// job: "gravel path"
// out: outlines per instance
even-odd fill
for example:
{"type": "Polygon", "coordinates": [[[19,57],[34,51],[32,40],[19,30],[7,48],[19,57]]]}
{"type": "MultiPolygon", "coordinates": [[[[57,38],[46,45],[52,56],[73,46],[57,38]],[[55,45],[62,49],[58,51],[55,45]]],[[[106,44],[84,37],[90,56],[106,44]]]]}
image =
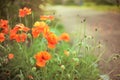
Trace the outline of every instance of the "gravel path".
{"type": "Polygon", "coordinates": [[[103,61],[100,62],[100,69],[101,69],[103,73],[107,74],[109,73],[110,77],[111,75],[112,80],[120,80],[120,76],[117,76],[117,74],[120,74],[120,57],[116,59],[111,61],[108,63],[104,62],[107,61],[112,55],[119,54],[120,56],[120,14],[116,13],[108,12],[103,12],[97,11],[90,9],[86,9],[74,7],[57,6],[54,7],[52,7],[48,9],[52,9],[56,11],[56,16],[59,17],[59,18],[65,26],[66,31],[70,33],[75,32],[79,33],[78,28],[81,24],[81,23],[85,18],[86,20],[86,27],[87,25],[86,29],[88,34],[93,34],[94,36],[95,32],[95,29],[99,30],[98,31],[97,36],[96,36],[98,40],[102,42],[103,45],[104,43],[106,47],[106,51],[104,55],[102,56],[103,60],[103,61]]]}

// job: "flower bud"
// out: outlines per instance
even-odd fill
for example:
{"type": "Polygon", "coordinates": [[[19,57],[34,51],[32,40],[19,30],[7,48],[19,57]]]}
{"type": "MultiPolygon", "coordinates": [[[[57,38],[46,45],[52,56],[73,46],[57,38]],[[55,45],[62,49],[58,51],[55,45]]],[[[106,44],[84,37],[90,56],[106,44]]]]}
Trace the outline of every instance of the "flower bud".
{"type": "Polygon", "coordinates": [[[62,64],[61,67],[64,71],[65,67],[64,64],[63,66],[62,64]]]}

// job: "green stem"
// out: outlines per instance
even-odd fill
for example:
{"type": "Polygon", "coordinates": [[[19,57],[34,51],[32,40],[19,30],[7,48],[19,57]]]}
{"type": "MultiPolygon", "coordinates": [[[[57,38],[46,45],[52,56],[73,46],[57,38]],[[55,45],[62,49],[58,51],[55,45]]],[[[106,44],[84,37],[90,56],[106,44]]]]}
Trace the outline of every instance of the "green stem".
{"type": "Polygon", "coordinates": [[[8,8],[6,9],[7,15],[7,20],[9,20],[9,13],[8,8]]]}
{"type": "Polygon", "coordinates": [[[65,70],[62,70],[60,78],[60,80],[63,80],[63,75],[64,77],[63,72],[65,70]]]}
{"type": "Polygon", "coordinates": [[[23,45],[17,42],[19,48],[23,57],[24,55],[26,58],[27,61],[28,59],[28,58],[26,54],[26,51],[25,46],[21,46],[23,45]]]}
{"type": "Polygon", "coordinates": [[[32,22],[32,26],[34,23],[34,14],[32,12],[31,16],[32,20],[31,18],[32,22]]]}
{"type": "Polygon", "coordinates": [[[22,22],[21,17],[19,17],[19,20],[21,24],[22,22]]]}
{"type": "Polygon", "coordinates": [[[7,51],[8,53],[8,51],[4,46],[0,45],[1,48],[5,50],[3,51],[7,51]]]}
{"type": "Polygon", "coordinates": [[[26,18],[25,16],[25,23],[27,27],[28,25],[27,16],[26,18]]]}

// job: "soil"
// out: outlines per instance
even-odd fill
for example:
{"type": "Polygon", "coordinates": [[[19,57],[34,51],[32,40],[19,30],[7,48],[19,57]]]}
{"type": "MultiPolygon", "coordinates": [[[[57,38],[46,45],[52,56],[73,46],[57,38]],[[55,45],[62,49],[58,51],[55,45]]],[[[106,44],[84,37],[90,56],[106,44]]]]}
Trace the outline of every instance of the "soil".
{"type": "Polygon", "coordinates": [[[91,33],[94,35],[95,34],[97,38],[103,45],[104,43],[105,49],[105,53],[103,55],[99,64],[100,69],[103,74],[108,74],[112,80],[120,80],[120,15],[119,13],[111,12],[96,11],[96,10],[85,8],[86,9],[74,7],[59,6],[55,6],[53,7],[49,7],[49,9],[54,10],[55,10],[55,14],[61,21],[65,26],[66,31],[69,33],[75,32],[80,33],[79,32],[79,31],[77,32],[78,26],[84,20],[86,20],[86,24],[87,28],[86,29],[88,34],[91,33]],[[97,35],[96,35],[95,30],[98,30],[97,35]]]}

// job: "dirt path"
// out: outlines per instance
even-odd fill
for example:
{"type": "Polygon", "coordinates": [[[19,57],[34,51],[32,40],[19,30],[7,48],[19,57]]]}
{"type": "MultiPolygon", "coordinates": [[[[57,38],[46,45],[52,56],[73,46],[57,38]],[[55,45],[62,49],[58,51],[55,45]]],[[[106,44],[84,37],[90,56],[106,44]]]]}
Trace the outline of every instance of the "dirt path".
{"type": "MultiPolygon", "coordinates": [[[[51,7],[50,9],[56,10],[56,16],[59,17],[59,18],[65,26],[66,31],[70,33],[75,32],[76,32],[78,28],[81,24],[80,24],[83,19],[86,19],[86,24],[87,28],[86,29],[89,35],[89,33],[95,34],[94,33],[96,28],[98,31],[98,33],[96,37],[104,44],[105,44],[106,48],[106,51],[102,58],[103,58],[103,61],[101,61],[100,66],[101,69],[103,73],[107,74],[109,73],[110,77],[111,75],[112,80],[120,80],[120,76],[117,76],[117,74],[120,74],[120,57],[116,59],[111,61],[108,63],[104,62],[107,60],[113,55],[118,54],[120,55],[120,14],[116,13],[104,12],[96,11],[91,9],[87,9],[72,7],[58,6],[54,6],[56,7],[51,7]]],[[[79,33],[78,31],[77,33],[79,33]]]]}

